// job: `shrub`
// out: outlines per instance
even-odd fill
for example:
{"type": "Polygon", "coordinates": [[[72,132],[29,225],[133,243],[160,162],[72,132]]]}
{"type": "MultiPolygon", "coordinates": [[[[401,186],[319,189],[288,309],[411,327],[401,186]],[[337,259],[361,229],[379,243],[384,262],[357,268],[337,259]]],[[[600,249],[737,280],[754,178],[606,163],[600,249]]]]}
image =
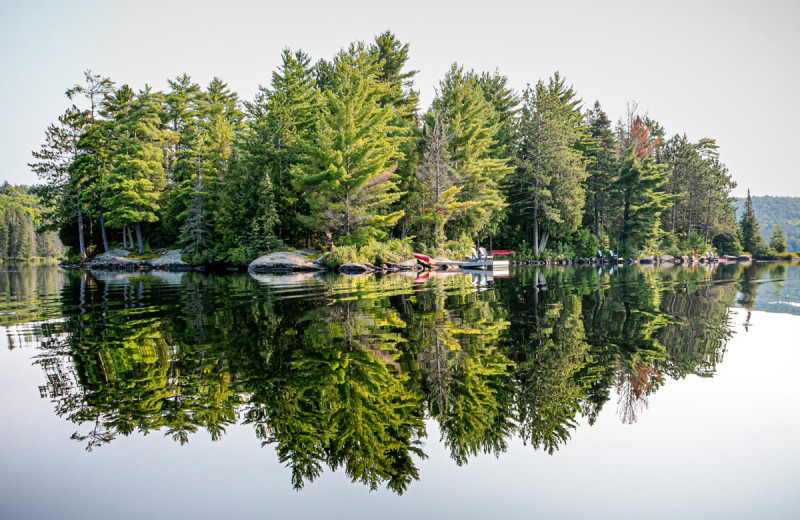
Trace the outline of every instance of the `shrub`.
{"type": "Polygon", "coordinates": [[[367,241],[356,240],[356,245],[348,244],[332,246],[330,252],[325,255],[325,264],[329,267],[334,269],[345,263],[370,263],[378,265],[388,262],[398,262],[406,260],[412,257],[412,249],[410,239],[392,239],[381,241],[372,239],[367,241]]]}

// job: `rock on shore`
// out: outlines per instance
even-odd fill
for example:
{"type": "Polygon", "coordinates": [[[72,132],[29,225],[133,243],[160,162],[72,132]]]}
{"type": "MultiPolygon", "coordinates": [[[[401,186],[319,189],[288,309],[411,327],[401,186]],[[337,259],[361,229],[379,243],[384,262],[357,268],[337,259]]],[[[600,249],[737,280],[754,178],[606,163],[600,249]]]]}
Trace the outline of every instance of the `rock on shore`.
{"type": "Polygon", "coordinates": [[[181,259],[181,252],[180,248],[175,250],[170,250],[162,256],[149,261],[149,264],[155,269],[174,271],[187,271],[193,268],[186,262],[181,259]]]}
{"type": "Polygon", "coordinates": [[[284,272],[307,271],[318,271],[325,270],[324,267],[311,262],[302,254],[291,252],[275,252],[260,257],[249,264],[248,271],[257,273],[260,272],[284,272]]]}

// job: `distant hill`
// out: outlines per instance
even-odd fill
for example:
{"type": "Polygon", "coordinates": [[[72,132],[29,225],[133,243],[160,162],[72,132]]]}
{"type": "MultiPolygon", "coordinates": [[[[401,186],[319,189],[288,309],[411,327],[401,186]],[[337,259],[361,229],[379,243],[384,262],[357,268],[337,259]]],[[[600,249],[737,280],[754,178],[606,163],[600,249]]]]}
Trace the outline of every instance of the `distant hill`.
{"type": "MultiPolygon", "coordinates": [[[[767,243],[775,223],[781,227],[786,237],[787,251],[800,252],[800,197],[788,197],[761,196],[752,198],[754,208],[762,236],[767,243]]],[[[734,204],[737,208],[737,221],[741,214],[745,199],[741,198],[734,204]]]]}

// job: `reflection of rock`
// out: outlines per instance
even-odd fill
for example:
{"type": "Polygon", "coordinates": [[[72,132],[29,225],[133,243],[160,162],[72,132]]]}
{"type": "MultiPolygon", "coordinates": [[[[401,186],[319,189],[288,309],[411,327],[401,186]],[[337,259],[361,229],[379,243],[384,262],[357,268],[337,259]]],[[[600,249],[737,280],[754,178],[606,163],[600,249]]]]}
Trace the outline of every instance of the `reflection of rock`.
{"type": "Polygon", "coordinates": [[[156,271],[152,271],[145,274],[136,272],[132,273],[128,272],[110,271],[96,271],[91,274],[96,279],[103,281],[109,285],[127,285],[134,281],[146,278],[156,279],[167,284],[174,285],[180,285],[184,273],[180,272],[156,271]]]}
{"type": "Polygon", "coordinates": [[[179,249],[167,251],[167,253],[157,258],[150,261],[150,263],[154,269],[159,269],[175,271],[182,271],[191,270],[191,266],[181,259],[181,250],[179,249]]]}
{"type": "Polygon", "coordinates": [[[267,285],[275,286],[292,285],[300,285],[312,282],[319,282],[319,273],[313,272],[300,272],[277,274],[251,272],[250,276],[258,282],[267,285]]]}
{"type": "Polygon", "coordinates": [[[252,272],[274,272],[319,271],[324,269],[320,266],[308,261],[304,255],[292,252],[277,252],[262,256],[250,263],[248,270],[252,272]]]}

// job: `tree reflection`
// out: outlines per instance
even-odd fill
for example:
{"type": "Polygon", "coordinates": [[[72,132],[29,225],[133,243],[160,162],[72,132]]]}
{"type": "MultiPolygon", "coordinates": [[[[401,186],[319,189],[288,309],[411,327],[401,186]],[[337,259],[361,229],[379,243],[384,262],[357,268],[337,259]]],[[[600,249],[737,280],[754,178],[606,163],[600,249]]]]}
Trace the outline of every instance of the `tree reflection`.
{"type": "Polygon", "coordinates": [[[552,454],[568,440],[583,418],[593,425],[607,402],[616,399],[620,420],[633,423],[646,407],[648,397],[670,381],[693,375],[712,377],[730,339],[730,309],[735,303],[749,309],[756,305],[761,284],[785,278],[785,268],[753,264],[707,268],[558,268],[520,269],[511,279],[493,280],[486,274],[433,273],[424,280],[409,276],[316,276],[293,279],[241,275],[89,273],[0,273],[0,299],[9,311],[6,324],[38,321],[26,334],[39,346],[36,361],[43,369],[42,397],[53,400],[56,413],[79,426],[73,437],[91,450],[122,436],[159,432],[183,445],[203,430],[215,441],[223,438],[227,428],[238,423],[249,424],[262,444],[273,448],[299,490],[327,469],[341,469],[351,480],[375,489],[383,485],[400,494],[418,477],[427,420],[435,420],[451,457],[459,465],[482,453],[502,454],[515,435],[531,446],[552,454]],[[37,307],[31,303],[42,294],[56,295],[37,307]]]}

